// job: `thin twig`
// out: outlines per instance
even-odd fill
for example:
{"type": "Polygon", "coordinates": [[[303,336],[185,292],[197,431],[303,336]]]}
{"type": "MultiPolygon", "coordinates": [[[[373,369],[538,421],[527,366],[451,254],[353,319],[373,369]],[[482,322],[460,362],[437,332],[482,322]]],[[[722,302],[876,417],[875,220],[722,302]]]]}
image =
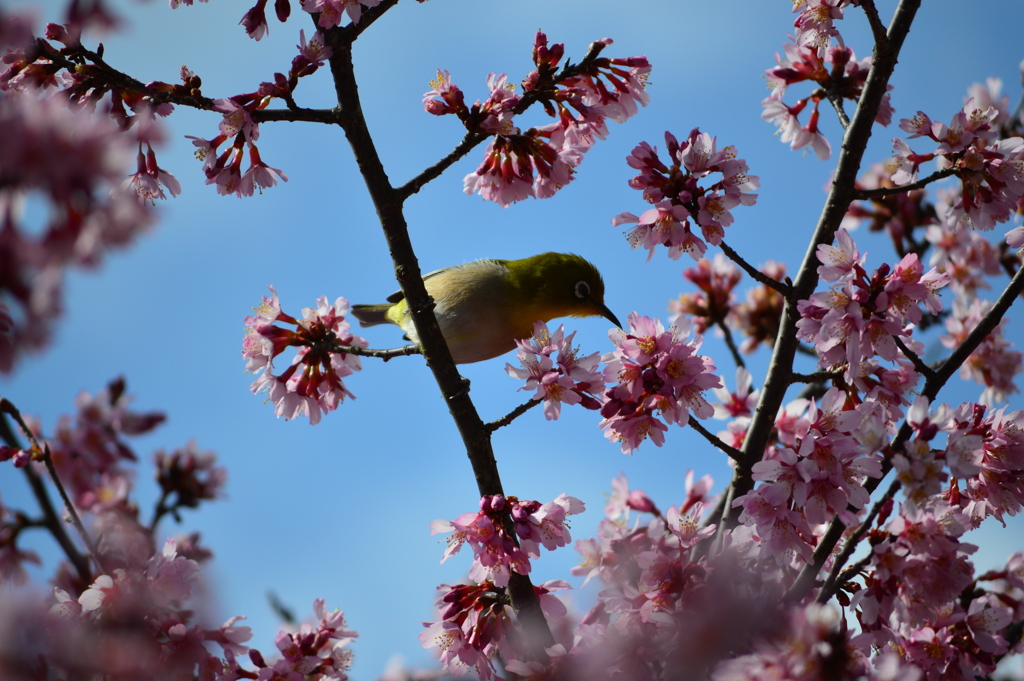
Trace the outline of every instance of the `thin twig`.
{"type": "Polygon", "coordinates": [[[927,378],[933,375],[934,371],[915,353],[907,347],[903,341],[899,337],[894,335],[893,338],[897,346],[906,358],[910,360],[914,367],[919,373],[927,378]]]}
{"type": "Polygon", "coordinates": [[[809,374],[792,373],[790,383],[818,383],[834,379],[842,375],[842,372],[830,371],[823,370],[809,374]]]}
{"type": "Polygon", "coordinates": [[[885,26],[879,16],[877,9],[874,4],[874,0],[862,0],[861,4],[869,23],[877,49],[883,49],[887,50],[889,41],[885,26]]]}
{"type": "Polygon", "coordinates": [[[490,137],[490,135],[474,132],[467,132],[462,141],[446,156],[433,165],[427,168],[400,187],[395,190],[402,201],[421,189],[425,185],[438,177],[449,167],[468,154],[471,150],[490,137]]]}
{"type": "Polygon", "coordinates": [[[43,444],[42,459],[58,492],[64,503],[72,522],[94,561],[102,574],[110,574],[104,567],[98,550],[80,518],[61,481],[52,460],[48,444],[43,444]]]}
{"type": "Polygon", "coordinates": [[[746,368],[745,363],[733,338],[731,331],[726,324],[721,320],[716,321],[716,326],[722,331],[724,340],[733,357],[734,361],[738,367],[746,368]]]}
{"type": "Polygon", "coordinates": [[[390,349],[371,349],[352,346],[344,346],[339,344],[335,344],[329,349],[333,352],[350,354],[360,356],[379,358],[386,362],[396,357],[418,354],[422,354],[422,350],[420,346],[416,344],[412,344],[390,349]]]}
{"type": "Polygon", "coordinates": [[[771,288],[779,293],[783,296],[788,298],[792,291],[792,288],[783,283],[769,277],[751,265],[745,260],[723,240],[720,244],[721,250],[750,276],[760,283],[771,288]]]}
{"type": "Polygon", "coordinates": [[[742,460],[742,452],[726,443],[706,429],[700,423],[698,419],[691,414],[689,417],[688,424],[712,444],[725,453],[731,458],[736,461],[742,460]]]}
{"type": "Polygon", "coordinates": [[[514,420],[542,402],[541,400],[532,399],[515,408],[512,412],[501,418],[486,424],[485,427],[491,433],[501,427],[507,426],[514,420]]]}
{"type": "MultiPolygon", "coordinates": [[[[88,584],[92,582],[92,577],[87,558],[83,555],[65,530],[64,523],[58,514],[49,496],[45,484],[36,471],[32,466],[26,466],[22,469],[43,514],[45,524],[60,546],[78,574],[79,578],[83,583],[88,584]]],[[[6,417],[0,412],[0,438],[10,446],[16,448],[23,449],[11,429],[6,417]]]]}
{"type": "Polygon", "coordinates": [[[873,553],[869,553],[843,571],[836,580],[835,583],[841,586],[851,579],[867,566],[873,557],[873,553]]]}
{"type": "Polygon", "coordinates": [[[838,82],[833,78],[829,78],[829,88],[818,88],[811,96],[818,96],[823,95],[832,105],[835,110],[841,126],[844,131],[849,127],[850,122],[843,105],[843,99],[837,90],[838,82]]]}
{"type": "Polygon", "coordinates": [[[854,189],[854,200],[864,200],[904,193],[922,188],[934,182],[956,174],[958,170],[953,166],[937,171],[926,177],[909,184],[892,187],[882,187],[874,189],[854,189]]]}
{"type": "Polygon", "coordinates": [[[17,407],[11,402],[5,398],[0,398],[0,412],[8,414],[15,420],[31,443],[32,460],[42,460],[48,472],[64,503],[72,522],[100,570],[105,572],[98,553],[88,533],[66,491],[58,475],[52,460],[48,443],[40,443],[24,421],[17,407]]]}
{"type": "Polygon", "coordinates": [[[832,591],[835,584],[845,581],[840,575],[840,571],[863,537],[867,533],[884,504],[893,499],[901,485],[899,480],[894,480],[883,496],[875,502],[864,520],[847,540],[840,554],[835,559],[830,573],[816,599],[820,603],[824,603],[833,595],[832,591]]]}

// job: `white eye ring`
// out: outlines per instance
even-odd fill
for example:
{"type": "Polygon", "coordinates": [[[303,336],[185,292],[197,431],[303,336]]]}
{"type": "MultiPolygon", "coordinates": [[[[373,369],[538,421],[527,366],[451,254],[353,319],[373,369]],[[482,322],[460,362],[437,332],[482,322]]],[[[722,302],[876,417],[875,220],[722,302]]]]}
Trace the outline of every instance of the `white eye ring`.
{"type": "Polygon", "coordinates": [[[575,284],[574,294],[577,298],[582,300],[588,298],[590,294],[590,288],[589,284],[585,281],[580,281],[575,284]]]}

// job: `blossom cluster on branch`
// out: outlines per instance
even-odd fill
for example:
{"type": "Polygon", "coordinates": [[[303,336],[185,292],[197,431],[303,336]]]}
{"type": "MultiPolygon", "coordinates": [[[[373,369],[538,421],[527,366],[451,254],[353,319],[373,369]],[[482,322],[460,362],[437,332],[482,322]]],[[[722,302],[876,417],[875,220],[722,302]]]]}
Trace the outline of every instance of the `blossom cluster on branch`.
{"type": "Polygon", "coordinates": [[[648,262],[659,244],[668,247],[670,258],[677,259],[685,252],[697,261],[707,251],[707,244],[720,245],[724,236],[724,229],[735,221],[730,209],[740,205],[754,205],[758,196],[751,191],[760,187],[759,177],[746,174],[749,168],[732,145],[718,150],[717,139],[695,128],[681,144],[669,131],[665,133],[666,149],[672,165],[666,166],[659,157],[657,148],[643,142],[633,150],[626,163],[641,172],[628,182],[631,187],[642,192],[645,201],[655,206],[638,217],[626,211],[612,219],[613,226],[636,223],[636,227],[627,232],[627,238],[634,249],[642,246],[648,249],[648,262]],[[713,173],[721,173],[721,179],[706,186],[697,183],[713,173]],[[700,226],[703,240],[691,231],[690,219],[700,226]]]}
{"type": "Polygon", "coordinates": [[[334,410],[347,397],[355,397],[346,387],[342,379],[362,369],[361,359],[345,349],[369,347],[368,340],[349,333],[350,325],[345,318],[350,304],[343,298],[338,298],[332,306],[325,297],[319,297],[316,308],[303,308],[301,320],[282,311],[276,290],[271,286],[272,297],[265,296],[253,315],[245,318],[247,333],[243,340],[242,357],[247,360],[246,371],[260,374],[250,387],[254,393],[265,392],[275,406],[275,415],[291,419],[305,414],[313,425],[320,421],[322,413],[334,410]],[[290,366],[279,374],[274,373],[273,360],[289,347],[298,348],[290,366]],[[295,331],[276,326],[277,322],[295,326],[295,331]]]}
{"type": "Polygon", "coordinates": [[[645,107],[650,99],[644,87],[651,67],[645,57],[611,58],[594,56],[614,41],[606,38],[591,45],[591,53],[577,65],[559,66],[564,56],[564,44],[549,45],[547,35],[537,31],[532,58],[536,67],[522,82],[523,96],[518,95],[505,74],[490,74],[487,83],[490,94],[485,102],[467,106],[463,92],[453,83],[447,71],[439,70],[432,89],[423,95],[425,111],[435,115],[456,115],[470,132],[494,136],[485,150],[483,163],[464,179],[465,193],[475,193],[504,207],[528,197],[547,198],[572,181],[585,152],[598,140],[608,136],[607,119],[621,124],[638,112],[638,105],[645,107]],[[522,132],[514,121],[526,106],[538,102],[556,122],[522,132]]]}

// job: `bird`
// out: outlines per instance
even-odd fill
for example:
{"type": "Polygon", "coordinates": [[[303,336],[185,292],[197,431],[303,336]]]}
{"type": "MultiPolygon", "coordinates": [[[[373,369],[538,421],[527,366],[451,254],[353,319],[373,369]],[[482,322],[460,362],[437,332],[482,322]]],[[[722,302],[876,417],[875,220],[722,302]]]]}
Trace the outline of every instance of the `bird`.
{"type": "MultiPolygon", "coordinates": [[[[467,364],[494,358],[516,347],[516,340],[530,338],[536,321],[547,322],[555,318],[601,316],[621,328],[620,322],[604,303],[604,282],[596,267],[579,255],[549,252],[518,260],[486,259],[449,267],[425,274],[423,279],[427,292],[435,302],[434,312],[455,364],[467,364]]],[[[352,305],[351,312],[364,328],[385,323],[396,324],[404,330],[407,339],[415,343],[419,341],[404,294],[400,290],[387,298],[387,304],[352,305]]]]}

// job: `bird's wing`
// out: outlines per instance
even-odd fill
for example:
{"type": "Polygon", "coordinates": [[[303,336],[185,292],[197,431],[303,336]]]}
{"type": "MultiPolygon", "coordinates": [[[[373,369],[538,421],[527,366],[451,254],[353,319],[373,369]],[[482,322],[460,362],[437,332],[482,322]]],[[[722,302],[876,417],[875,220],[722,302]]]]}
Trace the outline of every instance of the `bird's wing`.
{"type": "MultiPolygon", "coordinates": [[[[451,266],[436,270],[423,275],[422,279],[425,281],[433,277],[454,269],[465,267],[468,265],[476,265],[482,263],[503,263],[508,262],[503,260],[489,259],[487,260],[482,260],[464,264],[451,266]]],[[[390,295],[386,298],[387,302],[394,304],[404,299],[404,293],[400,290],[390,295]]]]}

